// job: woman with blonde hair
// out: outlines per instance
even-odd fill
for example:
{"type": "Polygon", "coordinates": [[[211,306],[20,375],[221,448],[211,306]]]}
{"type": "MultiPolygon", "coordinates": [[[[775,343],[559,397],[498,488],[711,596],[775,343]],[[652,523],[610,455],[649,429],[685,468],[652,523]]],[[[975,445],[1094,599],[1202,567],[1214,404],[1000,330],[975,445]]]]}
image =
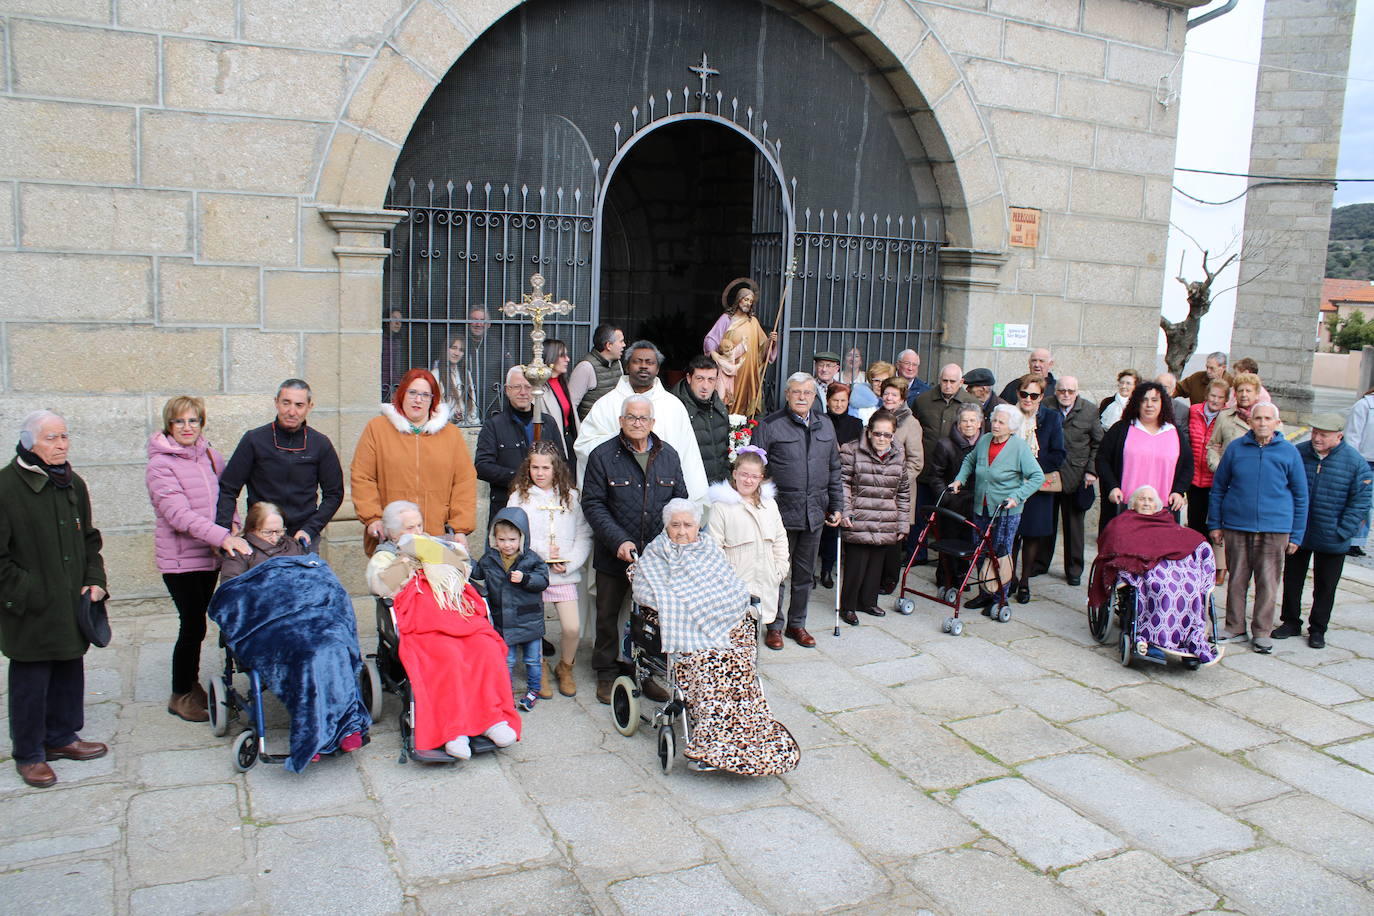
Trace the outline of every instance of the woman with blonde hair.
{"type": "Polygon", "coordinates": [[[219,477],[225,466],[224,458],[203,435],[207,417],[203,399],[181,395],[167,400],[162,412],[162,427],[147,443],[148,464],[145,479],[155,515],[155,560],[179,616],[179,630],[172,657],[172,692],[167,705],[168,712],[188,721],[201,722],[208,720],[206,692],[199,681],[200,651],[206,632],[206,611],[218,579],[220,564],[219,550],[246,555],[251,551],[247,541],[215,523],[219,477]]]}

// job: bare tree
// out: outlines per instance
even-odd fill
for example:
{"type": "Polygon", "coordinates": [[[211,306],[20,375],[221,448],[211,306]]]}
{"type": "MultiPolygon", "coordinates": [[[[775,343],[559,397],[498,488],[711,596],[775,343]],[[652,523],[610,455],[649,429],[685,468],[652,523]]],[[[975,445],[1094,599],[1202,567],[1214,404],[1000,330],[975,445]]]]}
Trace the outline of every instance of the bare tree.
{"type": "Polygon", "coordinates": [[[1270,264],[1265,266],[1243,281],[1221,290],[1212,290],[1219,275],[1240,258],[1256,258],[1267,249],[1274,247],[1272,238],[1264,233],[1257,234],[1253,241],[1236,250],[1232,250],[1239,237],[1234,237],[1217,257],[1222,260],[1214,268],[1211,264],[1212,254],[1185,231],[1171,223],[1177,229],[1202,251],[1201,263],[1203,280],[1189,280],[1184,277],[1182,260],[1177,281],[1185,287],[1188,312],[1182,320],[1175,322],[1161,315],[1160,324],[1166,339],[1165,361],[1168,371],[1181,378],[1184,367],[1196,350],[1202,318],[1209,312],[1215,297],[1258,279],[1270,270],[1284,265],[1270,264]]]}

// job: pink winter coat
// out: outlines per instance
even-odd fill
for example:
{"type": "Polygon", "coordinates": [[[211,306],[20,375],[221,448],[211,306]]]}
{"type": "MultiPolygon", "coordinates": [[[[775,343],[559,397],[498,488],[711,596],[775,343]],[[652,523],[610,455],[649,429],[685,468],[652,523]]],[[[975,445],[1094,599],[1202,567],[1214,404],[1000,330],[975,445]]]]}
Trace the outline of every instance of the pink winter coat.
{"type": "Polygon", "coordinates": [[[156,517],[155,542],[156,563],[161,573],[178,573],[219,569],[220,561],[215,550],[231,532],[214,523],[219,492],[218,477],[226,465],[222,455],[202,437],[189,447],[180,445],[162,431],[150,437],[147,448],[149,459],[146,475],[147,486],[156,517]]]}

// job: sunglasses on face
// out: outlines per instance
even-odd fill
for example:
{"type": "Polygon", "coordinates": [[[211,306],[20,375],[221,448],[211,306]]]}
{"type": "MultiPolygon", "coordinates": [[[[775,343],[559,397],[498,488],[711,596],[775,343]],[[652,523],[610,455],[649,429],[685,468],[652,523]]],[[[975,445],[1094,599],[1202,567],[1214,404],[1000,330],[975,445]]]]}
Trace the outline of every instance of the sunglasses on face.
{"type": "Polygon", "coordinates": [[[1037,400],[1041,398],[1042,394],[1038,392],[1033,392],[1025,390],[1020,390],[1018,393],[1019,398],[1024,399],[1037,400]]]}

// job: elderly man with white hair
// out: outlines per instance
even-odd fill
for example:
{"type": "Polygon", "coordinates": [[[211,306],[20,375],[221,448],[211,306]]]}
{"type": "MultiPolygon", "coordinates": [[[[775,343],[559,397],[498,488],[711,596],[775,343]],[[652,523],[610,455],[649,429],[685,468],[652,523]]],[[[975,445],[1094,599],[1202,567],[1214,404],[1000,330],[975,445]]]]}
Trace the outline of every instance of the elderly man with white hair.
{"type": "MultiPolygon", "coordinates": [[[[646,394],[634,394],[619,400],[619,435],[593,448],[585,463],[581,507],[594,536],[592,561],[596,587],[596,623],[592,662],[597,681],[596,698],[604,704],[610,704],[612,685],[618,673],[619,616],[630,586],[627,570],[634,557],[663,530],[663,509],[671,499],[688,497],[679,451],[656,434],[656,403],[646,394]]],[[[644,689],[653,700],[662,688],[649,682],[644,689]]],[[[602,409],[613,395],[600,398],[592,413],[602,409]]],[[[690,450],[697,455],[694,440],[690,450]]]]}
{"type": "MultiPolygon", "coordinates": [[[[479,433],[474,461],[477,477],[489,484],[489,501],[488,520],[493,519],[498,511],[506,506],[509,488],[534,439],[535,409],[532,386],[518,368],[512,367],[507,373],[505,384],[505,404],[503,409],[487,417],[479,433]]],[[[563,458],[567,459],[559,420],[540,410],[541,440],[552,442],[563,458]]]]}
{"type": "Polygon", "coordinates": [[[931,385],[919,378],[919,372],[921,359],[918,353],[913,349],[907,348],[898,353],[895,362],[895,366],[898,376],[906,380],[908,384],[906,396],[907,405],[913,409],[916,398],[921,394],[931,389],[931,385]]]}
{"type": "MultiPolygon", "coordinates": [[[[1043,402],[1050,403],[1054,399],[1057,380],[1051,370],[1054,362],[1051,352],[1048,348],[1041,347],[1031,351],[1028,357],[1028,373],[1042,375],[1046,380],[1046,386],[1042,396],[1043,402]]],[[[1016,376],[1006,385],[999,395],[1004,402],[1014,405],[1018,403],[1018,391],[1020,376],[1016,376]]]]}
{"type": "Polygon", "coordinates": [[[815,640],[806,630],[807,610],[822,527],[838,525],[845,508],[841,476],[840,458],[835,430],[823,412],[815,409],[814,380],[808,373],[798,372],[788,378],[785,391],[786,406],[764,418],[754,432],[751,443],[765,451],[776,491],[776,499],[788,537],[791,560],[791,596],[787,615],[780,614],[769,625],[764,644],[771,650],[782,650],[784,634],[805,648],[815,647],[815,640]]]}
{"type": "Polygon", "coordinates": [[[56,759],[87,760],[106,755],[108,748],[102,743],[82,741],[84,685],[83,657],[90,645],[89,636],[78,623],[84,601],[101,602],[106,596],[106,575],[101,553],[102,537],[93,522],[87,484],[74,472],[68,458],[70,440],[65,418],[54,412],[42,409],[26,416],[14,459],[0,471],[0,650],[8,659],[9,724],[14,762],[23,782],[37,788],[51,787],[58,780],[48,762],[56,759]]]}
{"type": "Polygon", "coordinates": [[[599,399],[583,421],[574,447],[578,458],[579,487],[584,479],[586,461],[595,448],[621,434],[621,406],[629,396],[637,394],[648,398],[654,406],[654,431],[656,436],[672,446],[680,458],[688,498],[704,503],[708,485],[707,476],[689,414],[680,400],[664,386],[658,378],[664,356],[651,341],[639,340],[625,348],[625,374],[612,389],[599,399]]]}
{"type": "Polygon", "coordinates": [[[1303,542],[1308,518],[1308,484],[1303,462],[1296,448],[1277,432],[1280,420],[1278,407],[1268,403],[1254,406],[1249,415],[1250,431],[1233,441],[1224,452],[1215,472],[1209,508],[1208,527],[1213,544],[1223,545],[1229,574],[1224,642],[1244,642],[1248,637],[1255,652],[1268,655],[1272,650],[1271,634],[1285,555],[1295,553],[1303,542]],[[1245,607],[1252,578],[1256,587],[1250,631],[1247,638],[1245,607]]]}

